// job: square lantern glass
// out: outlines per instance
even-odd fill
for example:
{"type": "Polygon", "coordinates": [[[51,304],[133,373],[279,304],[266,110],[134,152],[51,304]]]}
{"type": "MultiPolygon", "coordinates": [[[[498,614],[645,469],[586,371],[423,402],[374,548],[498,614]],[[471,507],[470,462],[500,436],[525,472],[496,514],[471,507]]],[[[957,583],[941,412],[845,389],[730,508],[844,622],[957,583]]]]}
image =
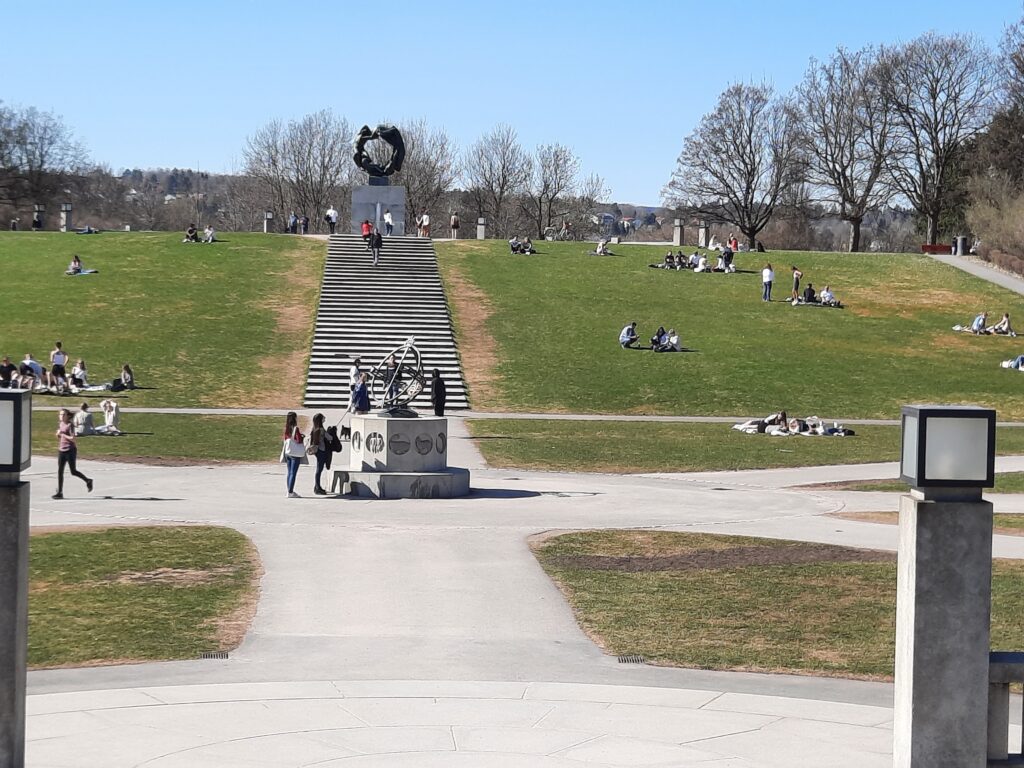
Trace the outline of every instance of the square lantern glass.
{"type": "Polygon", "coordinates": [[[995,410],[969,406],[908,405],[902,408],[901,480],[916,488],[940,487],[994,487],[995,433],[995,410]]]}
{"type": "Polygon", "coordinates": [[[31,462],[31,390],[0,389],[0,473],[18,473],[28,468],[31,462]]]}

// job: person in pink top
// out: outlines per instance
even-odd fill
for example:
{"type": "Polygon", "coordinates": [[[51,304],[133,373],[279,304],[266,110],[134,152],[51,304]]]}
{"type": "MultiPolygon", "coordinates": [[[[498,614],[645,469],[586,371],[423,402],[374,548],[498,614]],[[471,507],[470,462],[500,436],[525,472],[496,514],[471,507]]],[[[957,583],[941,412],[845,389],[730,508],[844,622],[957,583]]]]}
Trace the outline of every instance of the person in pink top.
{"type": "Polygon", "coordinates": [[[56,434],[58,441],[58,486],[57,493],[53,495],[52,499],[63,499],[63,487],[65,466],[69,468],[72,475],[79,478],[85,482],[89,493],[93,491],[93,480],[78,471],[76,466],[77,452],[75,433],[71,412],[65,408],[60,410],[58,426],[56,434]]]}

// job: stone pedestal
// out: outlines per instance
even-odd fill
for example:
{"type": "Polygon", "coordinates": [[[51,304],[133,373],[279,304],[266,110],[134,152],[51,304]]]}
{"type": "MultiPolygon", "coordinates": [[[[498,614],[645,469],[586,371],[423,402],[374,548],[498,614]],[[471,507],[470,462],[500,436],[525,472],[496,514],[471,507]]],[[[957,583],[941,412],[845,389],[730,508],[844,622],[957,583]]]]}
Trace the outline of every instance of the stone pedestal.
{"type": "Polygon", "coordinates": [[[60,224],[59,228],[60,232],[67,232],[73,230],[72,211],[70,210],[62,210],[60,214],[60,224]]]}
{"type": "Polygon", "coordinates": [[[477,219],[476,239],[481,240],[486,239],[486,219],[482,217],[477,219]]]}
{"type": "Polygon", "coordinates": [[[684,225],[682,219],[676,218],[673,225],[673,246],[680,247],[684,245],[684,225]]]}
{"type": "Polygon", "coordinates": [[[339,465],[333,472],[334,480],[347,484],[347,492],[356,496],[393,499],[402,498],[452,498],[469,494],[469,470],[447,467],[447,418],[428,416],[409,418],[390,417],[383,414],[353,415],[351,422],[351,456],[347,472],[339,465]]]}
{"type": "Polygon", "coordinates": [[[939,766],[985,767],[987,751],[987,703],[989,688],[989,638],[993,517],[991,503],[983,501],[928,501],[905,495],[900,499],[895,676],[894,768],[921,768],[939,766]]]}
{"type": "Polygon", "coordinates": [[[377,227],[382,234],[386,234],[383,219],[385,211],[390,210],[395,225],[391,236],[404,236],[406,231],[406,188],[401,186],[365,185],[354,187],[352,191],[351,220],[351,233],[361,235],[361,225],[364,220],[368,220],[377,227]]]}
{"type": "Polygon", "coordinates": [[[28,561],[30,488],[29,483],[17,481],[10,485],[0,485],[0,768],[20,768],[24,767],[28,605],[28,561]]]}

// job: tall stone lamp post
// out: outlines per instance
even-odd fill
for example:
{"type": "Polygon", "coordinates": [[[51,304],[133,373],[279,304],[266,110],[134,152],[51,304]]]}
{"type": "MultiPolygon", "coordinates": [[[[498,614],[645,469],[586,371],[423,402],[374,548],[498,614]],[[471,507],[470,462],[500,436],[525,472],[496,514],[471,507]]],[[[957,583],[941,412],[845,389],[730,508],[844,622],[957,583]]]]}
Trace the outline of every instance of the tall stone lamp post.
{"type": "Polygon", "coordinates": [[[263,230],[265,234],[270,233],[273,226],[272,222],[274,218],[274,214],[272,210],[266,210],[264,213],[264,223],[263,230]]]}
{"type": "Polygon", "coordinates": [[[20,480],[20,473],[31,465],[31,392],[27,390],[0,390],[0,768],[24,768],[28,601],[28,565],[30,484],[20,480]]]}
{"type": "Polygon", "coordinates": [[[921,768],[947,765],[980,768],[986,765],[993,520],[992,503],[982,500],[982,490],[994,485],[995,411],[976,407],[913,405],[902,408],[901,480],[911,485],[910,493],[900,498],[896,624],[894,748],[894,768],[921,768]]]}

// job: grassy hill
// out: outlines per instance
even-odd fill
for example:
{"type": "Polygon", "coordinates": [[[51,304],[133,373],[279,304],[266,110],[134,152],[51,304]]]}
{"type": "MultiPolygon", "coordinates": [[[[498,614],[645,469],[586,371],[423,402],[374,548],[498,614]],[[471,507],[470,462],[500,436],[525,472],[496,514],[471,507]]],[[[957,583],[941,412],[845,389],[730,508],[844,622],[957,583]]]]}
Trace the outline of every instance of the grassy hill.
{"type": "Polygon", "coordinates": [[[761,414],[784,408],[791,414],[848,417],[895,417],[904,402],[974,403],[995,407],[1003,419],[1024,419],[1024,376],[1000,368],[998,362],[1024,351],[1024,340],[955,334],[952,325],[967,322],[979,311],[1008,312],[1024,326],[1020,296],[918,255],[798,253],[738,254],[738,274],[699,274],[650,269],[647,264],[662,261],[665,249],[651,246],[616,246],[617,257],[587,257],[585,243],[541,243],[539,256],[509,256],[506,244],[498,241],[438,243],[442,270],[453,306],[474,409],[702,415],[761,414]],[[789,295],[791,263],[797,265],[818,289],[829,283],[846,308],[839,310],[762,303],[760,269],[767,258],[776,270],[775,298],[789,295]],[[644,340],[660,325],[677,328],[688,353],[666,354],[619,349],[616,338],[623,325],[635,319],[644,340]]]}
{"type": "MultiPolygon", "coordinates": [[[[87,236],[55,233],[1,232],[0,262],[5,310],[0,316],[0,355],[7,354],[17,363],[27,352],[44,361],[58,338],[73,359],[85,358],[93,383],[115,378],[124,362],[131,362],[142,389],[122,395],[124,406],[161,406],[288,407],[300,404],[326,246],[323,242],[294,237],[238,233],[225,233],[223,242],[212,244],[183,244],[179,233],[105,233],[87,236]],[[99,269],[99,274],[71,277],[63,274],[73,253],[79,253],[85,267],[99,269]]],[[[57,402],[57,398],[42,398],[38,402],[57,402]]]]}

